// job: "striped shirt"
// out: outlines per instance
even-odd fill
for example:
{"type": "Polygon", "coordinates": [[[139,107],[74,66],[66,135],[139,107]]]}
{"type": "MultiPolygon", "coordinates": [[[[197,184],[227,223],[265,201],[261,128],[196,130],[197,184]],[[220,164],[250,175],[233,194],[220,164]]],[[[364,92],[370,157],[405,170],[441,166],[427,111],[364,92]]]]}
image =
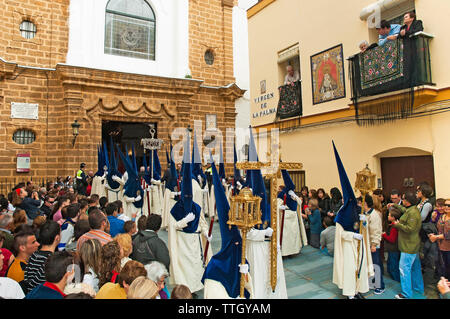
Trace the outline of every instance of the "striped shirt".
{"type": "Polygon", "coordinates": [[[38,250],[32,254],[29,260],[25,269],[24,276],[25,284],[24,289],[25,295],[37,286],[45,282],[45,263],[49,256],[54,252],[48,251],[44,251],[38,250]]]}
{"type": "Polygon", "coordinates": [[[90,239],[98,239],[100,242],[102,246],[107,243],[113,240],[111,236],[107,233],[98,229],[96,230],[91,230],[80,237],[77,242],[77,250],[79,253],[82,244],[86,241],[90,239]]]}

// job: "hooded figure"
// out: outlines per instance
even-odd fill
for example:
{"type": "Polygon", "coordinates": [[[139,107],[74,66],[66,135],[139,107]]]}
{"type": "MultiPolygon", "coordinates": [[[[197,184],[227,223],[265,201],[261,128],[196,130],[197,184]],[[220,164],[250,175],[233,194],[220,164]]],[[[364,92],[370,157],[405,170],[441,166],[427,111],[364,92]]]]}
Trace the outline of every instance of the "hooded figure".
{"type": "MultiPolygon", "coordinates": [[[[104,183],[106,176],[107,169],[106,162],[107,156],[105,157],[105,150],[106,145],[103,143],[105,145],[98,145],[97,150],[98,148],[98,167],[97,171],[94,176],[92,183],[91,194],[96,194],[100,197],[106,196],[106,192],[104,183]]],[[[107,150],[106,153],[107,155],[107,150]]]]}
{"type": "Polygon", "coordinates": [[[144,214],[148,215],[150,213],[161,215],[162,215],[163,201],[163,196],[161,180],[161,167],[158,155],[156,150],[152,150],[149,155],[149,168],[144,176],[146,192],[144,197],[144,214]],[[150,212],[148,210],[148,206],[150,206],[150,212]]]}
{"type": "MultiPolygon", "coordinates": [[[[182,284],[187,286],[192,293],[202,289],[203,287],[201,280],[204,270],[203,255],[204,246],[202,237],[208,238],[208,227],[200,206],[193,199],[193,180],[191,174],[190,151],[190,139],[188,132],[184,149],[183,162],[183,180],[181,186],[181,197],[175,204],[170,211],[168,227],[168,242],[170,257],[170,280],[171,284],[182,284]]],[[[212,255],[210,248],[208,254],[212,255]]]]}
{"type": "Polygon", "coordinates": [[[333,147],[339,174],[341,186],[343,193],[344,203],[337,213],[335,220],[336,226],[334,249],[333,278],[333,283],[343,290],[343,295],[349,298],[355,298],[364,299],[360,293],[365,293],[369,291],[369,277],[373,276],[374,272],[370,250],[369,232],[367,222],[364,215],[360,216],[361,209],[358,205],[351,185],[336,148],[333,141],[333,147]],[[360,218],[363,223],[363,228],[360,235],[359,230],[360,218]]]}
{"type": "MultiPolygon", "coordinates": [[[[230,198],[230,194],[231,188],[227,184],[225,180],[225,168],[224,164],[223,155],[222,143],[220,144],[219,163],[219,175],[218,173],[220,183],[223,187],[224,188],[226,197],[229,203],[230,198]]],[[[214,182],[211,186],[211,192],[207,195],[209,195],[209,205],[208,216],[211,217],[217,216],[217,210],[215,196],[215,187],[214,182]]],[[[214,164],[214,162],[211,163],[211,169],[214,164]]],[[[212,157],[209,161],[213,161],[212,157]]]]}
{"type": "MultiPolygon", "coordinates": [[[[270,206],[267,201],[266,191],[262,175],[260,170],[251,170],[247,183],[252,186],[253,194],[261,197],[262,222],[269,225],[265,228],[253,228],[247,234],[247,246],[246,253],[247,259],[250,265],[250,273],[252,280],[252,290],[253,298],[258,299],[287,299],[287,292],[283,264],[281,253],[278,242],[277,265],[277,282],[275,292],[272,291],[270,280],[270,237],[272,236],[273,230],[270,225],[270,206]]],[[[258,159],[252,133],[250,129],[249,158],[250,161],[257,161],[258,159]]]]}
{"type": "Polygon", "coordinates": [[[302,203],[301,199],[295,194],[295,186],[289,174],[286,170],[281,170],[285,187],[278,195],[279,214],[278,218],[280,225],[280,237],[282,231],[283,235],[281,251],[282,256],[286,256],[298,254],[303,246],[307,244],[306,230],[304,224],[303,219],[299,213],[299,209],[302,203]],[[284,223],[282,224],[283,214],[282,210],[284,210],[284,223]],[[284,205],[284,200],[286,197],[286,205],[284,205]],[[283,225],[283,231],[281,228],[283,225]]]}
{"type": "Polygon", "coordinates": [[[209,192],[207,187],[207,183],[206,176],[203,171],[201,158],[197,142],[195,131],[194,130],[193,146],[191,167],[192,173],[192,180],[193,198],[195,202],[199,205],[201,209],[203,214],[209,214],[209,208],[208,210],[209,202],[209,192]]]}
{"type": "Polygon", "coordinates": [[[170,145],[170,158],[166,151],[167,160],[167,164],[169,165],[170,172],[169,179],[166,184],[166,188],[164,192],[164,198],[162,210],[162,216],[161,228],[167,229],[169,225],[169,218],[170,212],[172,208],[175,204],[179,198],[181,193],[180,188],[178,185],[178,176],[177,169],[175,163],[172,158],[172,145],[170,145]]]}
{"type": "Polygon", "coordinates": [[[238,229],[234,224],[230,229],[227,223],[230,207],[225,194],[225,191],[214,163],[211,155],[214,190],[217,206],[217,213],[219,217],[219,223],[221,235],[221,250],[211,258],[205,270],[202,280],[204,284],[204,299],[226,299],[239,297],[240,293],[240,283],[241,273],[247,273],[248,280],[245,286],[245,297],[250,299],[251,289],[251,281],[248,272],[248,263],[241,267],[242,249],[242,239],[238,229]]]}
{"type": "Polygon", "coordinates": [[[118,147],[117,151],[125,167],[128,174],[128,178],[124,186],[123,201],[124,199],[123,207],[124,211],[124,215],[133,220],[137,219],[142,214],[143,200],[143,190],[141,186],[140,178],[138,174],[136,162],[134,154],[134,146],[133,151],[132,159],[122,153],[118,147]]]}
{"type": "Polygon", "coordinates": [[[115,155],[115,150],[113,142],[112,137],[110,137],[110,164],[108,167],[108,171],[106,176],[107,184],[106,183],[108,202],[112,202],[118,200],[123,201],[123,187],[125,183],[124,179],[122,175],[118,170],[117,163],[115,155]]]}

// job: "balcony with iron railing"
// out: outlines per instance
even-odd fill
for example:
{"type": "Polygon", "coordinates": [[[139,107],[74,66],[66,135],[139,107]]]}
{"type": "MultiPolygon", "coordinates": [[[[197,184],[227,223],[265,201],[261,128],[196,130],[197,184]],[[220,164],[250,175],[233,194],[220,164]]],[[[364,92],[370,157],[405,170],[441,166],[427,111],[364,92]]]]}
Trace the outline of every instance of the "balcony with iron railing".
{"type": "Polygon", "coordinates": [[[419,87],[434,85],[431,74],[430,41],[433,37],[423,32],[418,32],[409,38],[387,41],[384,45],[378,46],[355,55],[348,58],[349,62],[349,71],[352,95],[351,99],[355,110],[355,115],[358,125],[364,125],[390,121],[411,116],[414,111],[414,98],[419,87]]]}

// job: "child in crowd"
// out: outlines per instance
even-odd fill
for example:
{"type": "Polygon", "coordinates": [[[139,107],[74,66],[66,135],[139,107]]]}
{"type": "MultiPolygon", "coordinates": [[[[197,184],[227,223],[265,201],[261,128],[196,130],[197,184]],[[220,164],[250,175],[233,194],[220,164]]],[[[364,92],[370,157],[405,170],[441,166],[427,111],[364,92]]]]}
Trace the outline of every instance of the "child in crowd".
{"type": "MultiPolygon", "coordinates": [[[[387,266],[387,272],[389,273],[393,280],[400,282],[400,273],[399,269],[400,253],[397,242],[398,236],[398,232],[396,228],[389,224],[386,232],[382,232],[382,237],[385,242],[385,248],[388,253],[387,266]]],[[[401,211],[392,205],[389,210],[388,221],[391,223],[395,221],[399,220],[402,215],[401,211]]]]}
{"type": "Polygon", "coordinates": [[[323,225],[325,229],[320,233],[320,250],[326,254],[333,257],[334,255],[334,250],[335,232],[336,228],[333,224],[333,220],[329,216],[325,216],[323,220],[323,225]]]}
{"type": "Polygon", "coordinates": [[[304,218],[308,219],[310,223],[310,245],[315,248],[320,248],[320,234],[323,229],[321,221],[321,216],[320,211],[318,205],[318,200],[315,198],[311,198],[308,203],[308,208],[305,210],[306,214],[302,214],[304,218]]]}

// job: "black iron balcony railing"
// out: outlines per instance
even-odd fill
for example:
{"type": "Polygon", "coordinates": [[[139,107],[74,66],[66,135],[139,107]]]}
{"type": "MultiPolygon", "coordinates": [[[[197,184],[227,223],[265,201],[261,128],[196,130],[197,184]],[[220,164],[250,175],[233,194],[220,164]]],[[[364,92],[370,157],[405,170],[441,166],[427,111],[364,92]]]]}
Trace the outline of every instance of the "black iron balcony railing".
{"type": "Polygon", "coordinates": [[[429,42],[432,37],[420,31],[409,38],[386,42],[385,44],[355,55],[349,58],[349,69],[352,93],[352,101],[355,107],[357,121],[365,123],[382,122],[408,117],[413,111],[414,99],[414,88],[423,85],[432,85],[430,52],[429,47],[429,42]],[[391,98],[371,104],[371,108],[358,105],[360,98],[409,89],[407,94],[399,94],[397,99],[391,98]]]}
{"type": "Polygon", "coordinates": [[[279,100],[277,109],[276,120],[282,120],[287,118],[298,117],[302,115],[302,106],[301,85],[301,81],[297,81],[292,83],[281,86],[278,88],[279,92],[279,100]]]}

